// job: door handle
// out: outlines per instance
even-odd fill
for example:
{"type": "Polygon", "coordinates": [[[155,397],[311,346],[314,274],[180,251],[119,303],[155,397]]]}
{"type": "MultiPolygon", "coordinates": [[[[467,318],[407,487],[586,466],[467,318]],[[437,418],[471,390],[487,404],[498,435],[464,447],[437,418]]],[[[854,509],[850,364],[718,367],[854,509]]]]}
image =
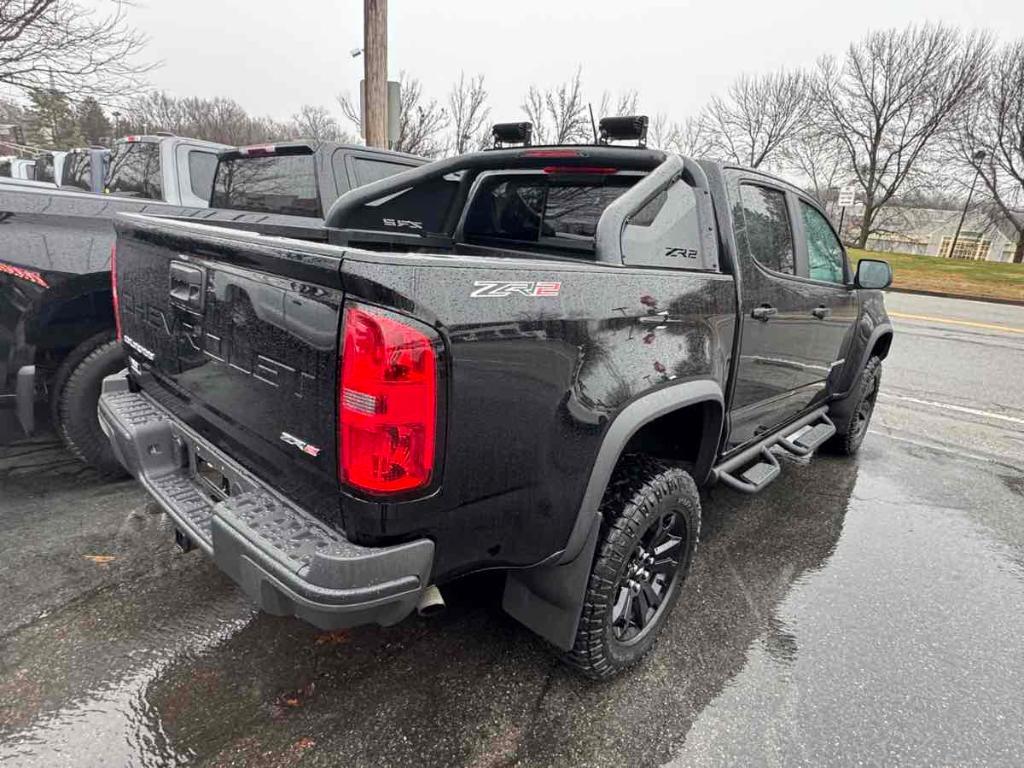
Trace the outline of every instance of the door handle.
{"type": "Polygon", "coordinates": [[[831,309],[827,307],[823,306],[819,306],[812,310],[811,314],[816,318],[820,320],[823,320],[830,317],[831,313],[831,309]]]}
{"type": "Polygon", "coordinates": [[[202,313],[204,308],[205,288],[205,272],[204,268],[173,261],[170,265],[169,274],[169,294],[171,303],[191,312],[202,313]]]}
{"type": "Polygon", "coordinates": [[[666,310],[655,314],[641,316],[637,318],[638,323],[646,325],[652,325],[661,326],[671,324],[677,324],[685,322],[684,317],[670,316],[666,310]]]}
{"type": "Polygon", "coordinates": [[[778,313],[777,309],[769,305],[763,305],[754,308],[751,313],[752,318],[759,320],[766,323],[770,318],[778,313]]]}

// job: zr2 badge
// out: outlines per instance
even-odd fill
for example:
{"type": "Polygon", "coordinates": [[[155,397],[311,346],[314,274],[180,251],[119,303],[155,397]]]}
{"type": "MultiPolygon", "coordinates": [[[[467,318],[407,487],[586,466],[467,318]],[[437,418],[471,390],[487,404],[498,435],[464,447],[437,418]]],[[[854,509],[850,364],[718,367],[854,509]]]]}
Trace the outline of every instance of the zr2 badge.
{"type": "Polygon", "coordinates": [[[556,297],[560,294],[561,282],[522,282],[474,281],[474,289],[470,295],[474,298],[501,298],[516,295],[535,298],[544,297],[556,297]]]}

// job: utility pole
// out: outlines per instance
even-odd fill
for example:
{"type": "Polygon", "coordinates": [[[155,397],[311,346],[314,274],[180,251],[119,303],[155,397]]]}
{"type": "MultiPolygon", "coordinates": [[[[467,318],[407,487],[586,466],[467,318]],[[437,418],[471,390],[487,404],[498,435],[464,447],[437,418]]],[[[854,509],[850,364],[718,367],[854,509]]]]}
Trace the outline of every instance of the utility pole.
{"type": "Polygon", "coordinates": [[[365,92],[363,101],[365,138],[367,146],[384,148],[388,146],[387,131],[387,0],[364,0],[364,72],[365,92]]]}

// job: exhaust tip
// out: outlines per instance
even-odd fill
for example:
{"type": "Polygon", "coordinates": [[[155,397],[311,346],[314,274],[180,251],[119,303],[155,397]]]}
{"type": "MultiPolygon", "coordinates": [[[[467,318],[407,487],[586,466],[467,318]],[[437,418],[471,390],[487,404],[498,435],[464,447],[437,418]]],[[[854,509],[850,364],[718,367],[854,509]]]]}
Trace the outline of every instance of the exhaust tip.
{"type": "Polygon", "coordinates": [[[446,606],[444,599],[440,591],[436,585],[431,585],[424,590],[421,594],[416,609],[418,614],[423,617],[428,617],[437,615],[444,611],[446,606]]]}

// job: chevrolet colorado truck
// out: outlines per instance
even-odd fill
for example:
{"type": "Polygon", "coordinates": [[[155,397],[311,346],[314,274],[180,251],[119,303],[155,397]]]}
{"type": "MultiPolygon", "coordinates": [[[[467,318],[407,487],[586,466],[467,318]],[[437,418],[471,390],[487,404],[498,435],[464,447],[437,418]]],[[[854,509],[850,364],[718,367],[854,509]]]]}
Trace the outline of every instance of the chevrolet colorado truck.
{"type": "Polygon", "coordinates": [[[313,240],[323,239],[323,212],[339,195],[360,184],[422,164],[420,157],[336,144],[295,142],[237,148],[176,136],[135,136],[116,142],[108,157],[105,149],[67,154],[64,168],[92,186],[102,163],[106,170],[106,194],[98,195],[81,190],[32,189],[0,181],[0,367],[0,440],[11,440],[36,430],[36,423],[48,418],[73,454],[109,476],[123,472],[97,422],[96,406],[103,377],[124,367],[124,354],[116,341],[109,268],[114,216],[124,212],[216,222],[225,227],[250,228],[313,240]]]}
{"type": "Polygon", "coordinates": [[[174,521],[180,546],[201,548],[267,612],[298,617],[324,629],[397,622],[417,608],[438,604],[438,587],[465,574],[493,568],[505,571],[503,609],[562,651],[566,660],[588,676],[605,677],[633,664],[650,649],[679,595],[701,533],[700,489],[718,482],[744,493],[760,492],[781,474],[780,452],[806,457],[820,447],[853,455],[864,437],[892,336],[881,293],[892,277],[887,263],[863,259],[853,274],[839,239],[818,204],[798,188],[762,172],[640,148],[598,145],[502,148],[441,160],[349,192],[335,202],[327,217],[327,242],[313,243],[186,222],[125,215],[117,222],[115,298],[129,369],[104,381],[99,417],[116,455],[174,521]]]}

